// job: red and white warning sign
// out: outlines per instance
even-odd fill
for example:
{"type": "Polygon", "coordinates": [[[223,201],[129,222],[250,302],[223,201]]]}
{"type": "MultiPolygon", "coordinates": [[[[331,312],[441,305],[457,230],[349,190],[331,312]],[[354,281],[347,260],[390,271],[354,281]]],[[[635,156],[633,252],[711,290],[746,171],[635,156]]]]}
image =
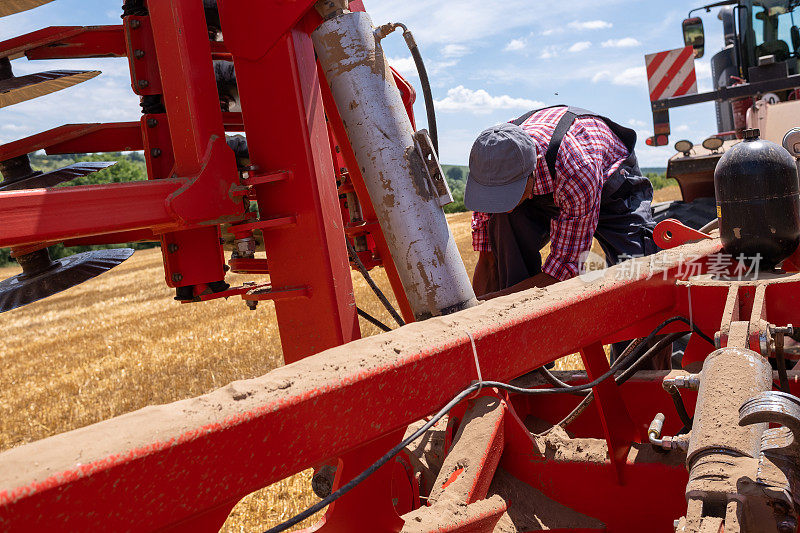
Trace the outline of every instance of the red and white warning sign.
{"type": "Polygon", "coordinates": [[[697,93],[697,81],[694,62],[694,50],[691,45],[683,48],[645,55],[651,102],[671,97],[697,93]]]}

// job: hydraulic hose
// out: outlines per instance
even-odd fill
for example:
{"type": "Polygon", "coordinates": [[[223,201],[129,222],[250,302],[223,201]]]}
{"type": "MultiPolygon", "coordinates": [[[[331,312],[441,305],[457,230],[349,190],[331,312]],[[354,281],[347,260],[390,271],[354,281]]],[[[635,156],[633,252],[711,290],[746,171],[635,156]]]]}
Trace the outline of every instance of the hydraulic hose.
{"type": "Polygon", "coordinates": [[[392,329],[379,320],[360,308],[356,306],[357,314],[372,324],[380,329],[384,332],[392,331],[392,329]]]}
{"type": "MultiPolygon", "coordinates": [[[[345,239],[351,261],[355,264],[357,268],[380,301],[395,320],[399,326],[404,326],[405,322],[397,311],[388,299],[374,281],[366,268],[361,261],[355,249],[348,239],[345,239]]],[[[377,324],[365,316],[363,317],[368,320],[380,328],[386,327],[377,324]]]]}
{"type": "MultiPolygon", "coordinates": [[[[265,533],[280,533],[310,517],[346,494],[387,463],[405,448],[420,437],[440,420],[456,405],[476,392],[484,388],[495,388],[518,394],[528,395],[567,394],[591,389],[613,376],[616,370],[611,367],[606,373],[585,384],[560,388],[538,389],[526,389],[495,381],[480,381],[472,383],[449,402],[416,431],[347,483],[327,497],[286,521],[270,529],[265,533]]],[[[626,371],[620,377],[627,374],[627,379],[635,372],[635,368],[659,352],[657,348],[666,344],[668,338],[679,334],[673,334],[666,337],[642,355],[631,366],[627,365],[635,354],[619,357],[620,365],[626,367],[626,371]]],[[[660,324],[643,342],[646,343],[652,340],[658,332],[669,324],[678,321],[689,323],[684,317],[675,317],[660,324]]],[[[694,327],[695,332],[704,339],[713,344],[710,338],[694,327]]]]}
{"type": "Polygon", "coordinates": [[[438,132],[434,102],[426,67],[412,32],[403,23],[391,23],[380,27],[376,31],[376,36],[381,39],[398,28],[402,29],[404,38],[414,61],[419,76],[425,103],[429,134],[435,151],[438,157],[439,153],[438,132]]]}

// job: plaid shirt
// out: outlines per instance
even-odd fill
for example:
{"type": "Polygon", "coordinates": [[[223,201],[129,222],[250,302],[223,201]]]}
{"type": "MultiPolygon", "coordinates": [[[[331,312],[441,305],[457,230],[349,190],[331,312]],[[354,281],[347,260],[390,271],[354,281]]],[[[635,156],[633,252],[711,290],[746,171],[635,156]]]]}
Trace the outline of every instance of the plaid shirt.
{"type": "MultiPolygon", "coordinates": [[[[535,169],[533,195],[553,194],[555,203],[560,209],[560,215],[551,221],[551,251],[542,268],[543,272],[562,281],[579,275],[580,255],[590,249],[599,218],[601,192],[605,182],[629,155],[627,148],[602,119],[590,117],[578,117],[562,141],[556,161],[556,177],[551,176],[544,157],[556,126],[566,111],[567,107],[558,107],[543,110],[531,116],[522,126],[535,142],[539,154],[535,169]]],[[[475,212],[472,218],[473,247],[475,251],[491,251],[488,233],[490,214],[475,212]]]]}

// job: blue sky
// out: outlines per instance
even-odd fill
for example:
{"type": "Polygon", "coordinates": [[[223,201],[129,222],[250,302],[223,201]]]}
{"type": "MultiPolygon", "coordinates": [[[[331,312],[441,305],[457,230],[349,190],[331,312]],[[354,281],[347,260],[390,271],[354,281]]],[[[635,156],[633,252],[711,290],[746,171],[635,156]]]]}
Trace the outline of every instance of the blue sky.
{"type": "MultiPolygon", "coordinates": [[[[672,149],[645,147],[643,139],[653,133],[643,55],[682,46],[681,21],[700,2],[681,0],[563,0],[556,2],[513,0],[490,2],[483,0],[364,0],[375,23],[405,22],[414,33],[427,64],[437,106],[442,163],[466,164],[472,141],[483,128],[513,118],[537,106],[566,103],[597,111],[639,131],[640,140],[637,149],[642,166],[665,166],[672,149]]],[[[138,99],[130,91],[127,61],[116,59],[29,62],[23,58],[13,62],[16,75],[51,69],[100,69],[104,74],[73,89],[0,110],[0,142],[6,142],[67,123],[136,120],[139,116],[138,99]]],[[[0,40],[52,25],[118,24],[121,0],[58,0],[35,10],[0,19],[0,40]]],[[[710,103],[672,111],[673,142],[685,137],[698,143],[715,131],[714,107],[710,103]]],[[[706,28],[707,55],[696,63],[700,91],[711,90],[710,57],[722,44],[721,24],[713,13],[703,15],[706,28]]],[[[383,40],[390,60],[417,88],[420,84],[400,33],[383,40]]],[[[426,125],[421,93],[416,108],[419,128],[426,125]]]]}

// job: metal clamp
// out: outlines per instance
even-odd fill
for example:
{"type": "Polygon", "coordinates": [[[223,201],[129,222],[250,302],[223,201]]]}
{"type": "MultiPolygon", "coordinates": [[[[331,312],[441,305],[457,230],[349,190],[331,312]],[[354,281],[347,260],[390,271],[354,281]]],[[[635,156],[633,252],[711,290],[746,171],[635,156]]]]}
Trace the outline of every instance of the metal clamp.
{"type": "Polygon", "coordinates": [[[454,200],[449,186],[445,178],[443,170],[440,164],[432,143],[430,136],[427,130],[423,129],[414,134],[414,139],[417,150],[423,161],[429,183],[434,194],[438,196],[438,202],[441,207],[453,203],[454,200]]]}
{"type": "Polygon", "coordinates": [[[800,504],[800,422],[800,399],[790,394],[776,391],[768,391],[760,394],[745,402],[741,407],[739,425],[744,426],[763,423],[778,424],[782,427],[766,429],[762,435],[761,446],[761,456],[757,484],[777,490],[767,491],[775,496],[782,494],[774,503],[773,507],[785,509],[786,516],[781,520],[783,525],[794,525],[786,530],[795,531],[797,524],[797,516],[790,509],[800,504]]]}

